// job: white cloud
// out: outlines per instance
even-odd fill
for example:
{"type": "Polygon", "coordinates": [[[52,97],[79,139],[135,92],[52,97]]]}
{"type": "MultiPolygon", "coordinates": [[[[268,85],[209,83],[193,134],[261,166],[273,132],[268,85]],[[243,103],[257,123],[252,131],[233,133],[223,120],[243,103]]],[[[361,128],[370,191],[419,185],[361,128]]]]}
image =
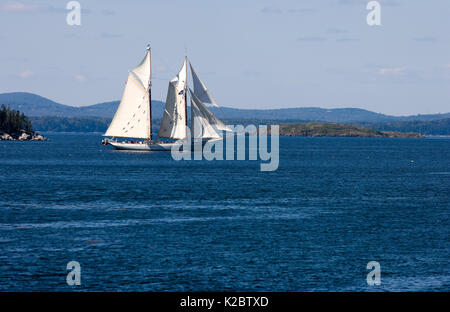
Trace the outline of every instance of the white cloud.
{"type": "Polygon", "coordinates": [[[123,34],[113,33],[105,33],[105,32],[101,34],[100,37],[105,39],[109,39],[118,38],[123,36],[123,34]]]}
{"type": "Polygon", "coordinates": [[[114,15],[117,13],[113,10],[107,9],[106,9],[104,10],[103,10],[100,12],[104,15],[109,15],[107,16],[114,15]]]}
{"type": "Polygon", "coordinates": [[[325,37],[315,36],[304,36],[306,37],[301,37],[297,38],[297,41],[304,42],[323,42],[327,40],[325,37]]]}
{"type": "Polygon", "coordinates": [[[431,36],[425,36],[421,37],[417,37],[412,39],[419,42],[426,42],[433,43],[431,42],[436,42],[439,40],[435,37],[431,36]]]}
{"type": "Polygon", "coordinates": [[[391,76],[400,75],[407,69],[404,67],[397,67],[393,68],[383,68],[379,69],[377,73],[381,75],[387,75],[391,76]]]}
{"type": "Polygon", "coordinates": [[[273,6],[269,7],[265,7],[260,11],[263,13],[282,13],[281,9],[280,9],[276,7],[273,6]]]}
{"type": "Polygon", "coordinates": [[[39,9],[39,5],[30,4],[26,4],[21,2],[15,1],[11,1],[13,2],[7,2],[3,4],[0,5],[0,11],[9,12],[24,12],[35,11],[39,9]]]}
{"type": "MultiPolygon", "coordinates": [[[[57,6],[42,4],[30,4],[19,1],[7,1],[9,2],[0,3],[0,12],[16,12],[20,13],[29,12],[37,12],[60,13],[64,13],[69,11],[65,7],[64,2],[61,6],[57,6]]],[[[92,11],[82,8],[82,14],[88,14],[92,11]]],[[[110,15],[112,11],[104,10],[104,15],[110,15]]]]}
{"type": "MultiPolygon", "coordinates": [[[[338,0],[338,4],[345,5],[360,5],[365,7],[369,1],[370,0],[338,0]]],[[[400,2],[396,0],[376,0],[383,6],[399,6],[400,4],[400,2]]]]}
{"type": "Polygon", "coordinates": [[[30,70],[26,70],[22,71],[20,74],[19,72],[19,77],[25,79],[30,77],[34,75],[34,72],[30,70]]]}
{"type": "Polygon", "coordinates": [[[358,42],[361,40],[357,38],[338,38],[340,39],[336,39],[336,42],[341,43],[354,42],[358,42]]]}
{"type": "Polygon", "coordinates": [[[158,63],[155,67],[156,72],[164,72],[168,71],[168,68],[166,66],[159,64],[158,63]]]}
{"type": "Polygon", "coordinates": [[[348,31],[344,29],[332,27],[327,29],[327,33],[332,34],[340,34],[347,33],[348,31]]]}
{"type": "Polygon", "coordinates": [[[77,82],[82,82],[86,81],[86,77],[82,75],[78,74],[79,75],[75,75],[74,78],[77,82]]]}
{"type": "Polygon", "coordinates": [[[288,12],[291,13],[313,13],[318,12],[314,9],[308,8],[303,8],[299,9],[289,9],[288,12]]]}

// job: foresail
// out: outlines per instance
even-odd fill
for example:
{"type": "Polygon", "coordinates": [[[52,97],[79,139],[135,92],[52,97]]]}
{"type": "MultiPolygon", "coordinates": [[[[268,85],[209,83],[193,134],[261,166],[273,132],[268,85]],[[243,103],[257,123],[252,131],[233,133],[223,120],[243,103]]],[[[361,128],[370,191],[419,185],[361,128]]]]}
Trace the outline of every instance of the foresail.
{"type": "Polygon", "coordinates": [[[191,97],[191,109],[192,113],[191,120],[191,129],[193,138],[221,138],[217,130],[232,131],[228,127],[211,112],[206,105],[202,103],[198,97],[190,89],[191,97]]]}
{"type": "Polygon", "coordinates": [[[194,92],[197,97],[201,102],[211,104],[214,106],[219,107],[216,103],[215,101],[208,91],[207,87],[204,84],[199,78],[193,67],[191,63],[190,64],[191,71],[192,73],[192,77],[194,88],[194,92]]]}
{"type": "Polygon", "coordinates": [[[148,90],[150,79],[150,52],[148,51],[143,61],[134,69],[129,74],[128,78],[122,98],[118,108],[104,136],[137,138],[148,139],[150,135],[151,120],[150,119],[149,90],[148,90]]]}
{"type": "Polygon", "coordinates": [[[167,97],[162,120],[158,135],[161,138],[184,139],[187,131],[186,122],[187,118],[186,113],[186,103],[185,98],[187,75],[187,69],[186,58],[178,75],[169,82],[167,97]]]}

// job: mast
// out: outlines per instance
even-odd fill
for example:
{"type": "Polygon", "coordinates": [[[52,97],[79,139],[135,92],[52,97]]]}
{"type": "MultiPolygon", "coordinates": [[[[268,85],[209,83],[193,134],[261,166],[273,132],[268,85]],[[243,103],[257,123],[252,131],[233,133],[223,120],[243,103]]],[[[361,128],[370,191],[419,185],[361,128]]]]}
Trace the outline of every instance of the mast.
{"type": "MultiPolygon", "coordinates": [[[[188,73],[187,66],[187,56],[185,56],[186,72],[186,79],[184,91],[185,99],[185,116],[186,134],[186,139],[188,136],[187,137],[188,128],[188,123],[187,106],[187,83],[188,85],[187,77],[188,73]]],[[[192,119],[192,115],[191,113],[191,117],[192,119]]]]}
{"type": "Polygon", "coordinates": [[[149,88],[149,112],[148,116],[149,120],[149,135],[150,141],[154,140],[152,138],[153,133],[152,132],[152,112],[151,93],[151,49],[149,44],[147,47],[147,49],[149,54],[150,60],[149,64],[150,68],[150,76],[148,90],[149,88]]]}

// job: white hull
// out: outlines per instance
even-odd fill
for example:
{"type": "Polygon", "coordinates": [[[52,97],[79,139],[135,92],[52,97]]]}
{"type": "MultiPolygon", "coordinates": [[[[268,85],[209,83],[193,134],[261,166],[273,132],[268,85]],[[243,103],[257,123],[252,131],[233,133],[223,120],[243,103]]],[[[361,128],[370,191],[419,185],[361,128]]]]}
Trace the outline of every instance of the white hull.
{"type": "Polygon", "coordinates": [[[171,151],[172,147],[176,146],[180,148],[181,143],[174,142],[172,143],[156,143],[152,142],[148,143],[145,142],[141,143],[136,143],[116,142],[107,142],[115,148],[119,150],[124,150],[145,151],[171,151]]]}
{"type": "MultiPolygon", "coordinates": [[[[183,143],[181,142],[160,143],[152,142],[138,142],[134,143],[124,142],[119,142],[109,141],[106,143],[112,145],[115,149],[122,150],[146,151],[171,151],[172,148],[174,148],[178,151],[180,151],[184,148],[182,147],[183,143]]],[[[223,140],[223,138],[217,138],[215,139],[199,139],[202,143],[202,147],[208,142],[213,142],[223,140]]],[[[193,144],[199,140],[197,138],[190,143],[193,144]]]]}

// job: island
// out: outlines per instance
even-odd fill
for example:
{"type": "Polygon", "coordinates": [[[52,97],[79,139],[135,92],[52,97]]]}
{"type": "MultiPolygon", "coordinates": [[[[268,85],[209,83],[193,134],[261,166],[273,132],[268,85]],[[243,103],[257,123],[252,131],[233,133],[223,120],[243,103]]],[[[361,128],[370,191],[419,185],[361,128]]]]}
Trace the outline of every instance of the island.
{"type": "Polygon", "coordinates": [[[0,110],[0,140],[4,140],[9,141],[13,140],[26,141],[44,141],[47,139],[33,130],[32,125],[28,117],[23,113],[17,110],[13,110],[8,107],[1,105],[0,110]]]}
{"type": "MultiPolygon", "coordinates": [[[[396,138],[420,138],[424,137],[421,133],[409,132],[379,131],[349,124],[343,124],[319,122],[309,122],[311,123],[284,124],[280,124],[279,133],[280,136],[289,136],[312,137],[373,137],[396,138]]],[[[270,127],[268,127],[268,134],[270,134],[270,127]]]]}

